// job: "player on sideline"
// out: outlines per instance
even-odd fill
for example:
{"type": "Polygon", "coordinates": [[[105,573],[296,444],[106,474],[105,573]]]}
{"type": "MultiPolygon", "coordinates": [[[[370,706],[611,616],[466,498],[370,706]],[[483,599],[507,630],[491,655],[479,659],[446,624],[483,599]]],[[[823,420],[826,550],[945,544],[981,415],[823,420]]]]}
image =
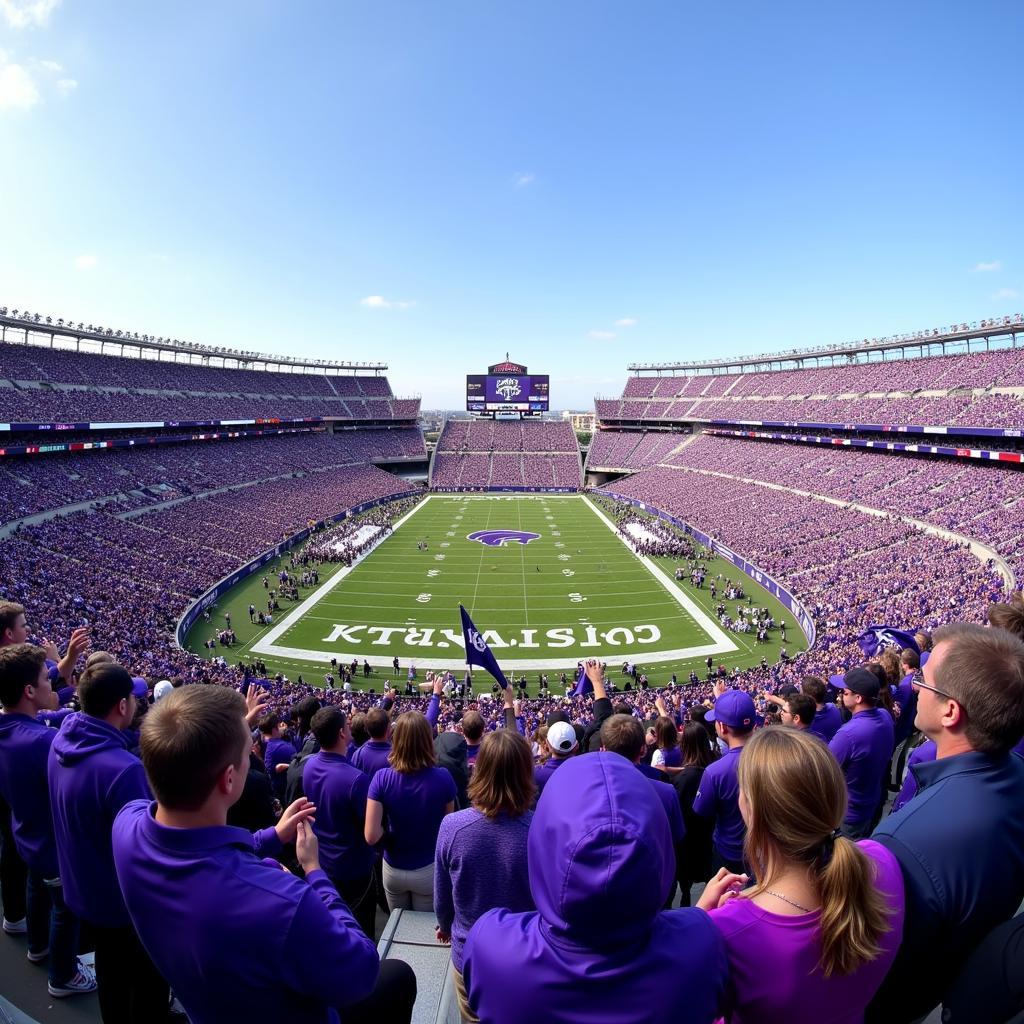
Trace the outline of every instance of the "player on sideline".
{"type": "Polygon", "coordinates": [[[216,686],[192,685],[173,691],[147,714],[141,731],[141,757],[156,802],[132,801],[119,812],[113,827],[113,849],[118,878],[131,919],[157,967],[170,983],[193,1024],[259,1019],[337,1024],[341,1007],[346,1024],[410,1020],[416,987],[411,968],[396,959],[380,964],[373,942],[366,937],[322,869],[311,821],[315,807],[303,798],[289,806],[276,826],[253,834],[226,824],[228,810],[241,796],[247,773],[251,740],[244,718],[245,704],[239,692],[216,686]],[[304,881],[260,858],[280,852],[283,843],[294,842],[304,881]]]}

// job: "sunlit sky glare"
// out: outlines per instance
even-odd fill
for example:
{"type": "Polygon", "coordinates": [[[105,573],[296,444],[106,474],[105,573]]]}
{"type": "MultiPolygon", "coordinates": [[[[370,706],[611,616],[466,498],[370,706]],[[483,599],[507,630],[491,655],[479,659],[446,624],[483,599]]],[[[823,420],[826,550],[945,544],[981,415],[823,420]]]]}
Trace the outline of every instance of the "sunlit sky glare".
{"type": "Polygon", "coordinates": [[[1024,5],[1017,2],[738,3],[456,0],[271,2],[267,0],[0,0],[0,304],[145,333],[276,353],[388,362],[395,392],[422,395],[424,408],[462,406],[464,378],[506,355],[550,376],[553,408],[591,408],[593,397],[621,392],[628,363],[748,353],[862,338],[1010,313],[1024,308],[1024,141],[1018,43],[1024,36],[1024,5]]]}

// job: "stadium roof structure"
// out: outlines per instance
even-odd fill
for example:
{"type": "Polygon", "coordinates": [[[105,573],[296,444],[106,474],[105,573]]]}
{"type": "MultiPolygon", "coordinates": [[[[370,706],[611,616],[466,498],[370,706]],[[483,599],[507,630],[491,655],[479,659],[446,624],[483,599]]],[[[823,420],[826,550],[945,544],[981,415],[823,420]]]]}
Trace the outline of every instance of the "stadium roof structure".
{"type": "Polygon", "coordinates": [[[988,350],[994,340],[1002,348],[1009,339],[1013,347],[1017,347],[1019,334],[1024,338],[1024,315],[1018,313],[967,324],[955,325],[888,337],[751,355],[670,363],[634,363],[627,366],[628,371],[641,374],[670,372],[690,374],[804,368],[808,366],[831,366],[868,361],[874,356],[884,361],[888,352],[897,351],[901,360],[909,353],[920,356],[939,353],[946,354],[946,345],[959,346],[965,344],[969,353],[973,342],[982,341],[988,350]]]}
{"type": "Polygon", "coordinates": [[[49,348],[68,349],[65,345],[55,346],[55,339],[60,338],[74,341],[74,351],[82,351],[82,341],[89,343],[85,351],[97,351],[91,346],[98,345],[99,354],[155,359],[161,361],[218,366],[233,369],[245,369],[281,372],[306,372],[380,375],[388,370],[387,363],[323,360],[245,351],[129,332],[106,327],[50,317],[11,309],[0,307],[0,341],[8,341],[7,331],[24,332],[24,344],[45,345],[39,339],[49,338],[49,348]]]}

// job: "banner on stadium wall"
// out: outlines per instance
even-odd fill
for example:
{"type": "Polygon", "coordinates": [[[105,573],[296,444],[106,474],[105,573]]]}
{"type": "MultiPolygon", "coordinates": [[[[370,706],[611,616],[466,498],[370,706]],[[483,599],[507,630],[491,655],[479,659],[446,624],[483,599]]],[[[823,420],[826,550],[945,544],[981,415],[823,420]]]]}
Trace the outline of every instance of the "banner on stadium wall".
{"type": "Polygon", "coordinates": [[[1024,437],[1024,428],[1003,428],[961,427],[934,425],[867,424],[861,423],[823,423],[804,421],[713,420],[708,421],[713,425],[730,426],[754,426],[770,428],[827,430],[846,430],[880,432],[887,432],[1017,438],[1024,437]]]}
{"type": "Polygon", "coordinates": [[[0,423],[0,430],[33,432],[38,431],[81,431],[123,429],[153,429],[228,426],[290,424],[318,424],[324,421],[319,417],[291,418],[281,417],[279,418],[267,418],[228,420],[123,422],[34,423],[0,423]]]}
{"type": "Polygon", "coordinates": [[[657,517],[682,530],[718,556],[724,558],[778,599],[794,616],[808,643],[808,648],[813,647],[816,637],[816,629],[812,618],[799,600],[782,584],[715,538],[698,530],[687,522],[670,515],[657,507],[606,489],[596,488],[592,492],[623,502],[657,517]]]}
{"type": "Polygon", "coordinates": [[[816,435],[796,434],[778,432],[713,429],[705,432],[713,436],[725,436],[790,441],[901,452],[937,455],[1020,464],[1024,463],[1024,453],[971,448],[960,448],[899,442],[892,442],[842,437],[824,437],[816,435]]]}
{"type": "Polygon", "coordinates": [[[256,572],[290,549],[306,540],[314,530],[362,513],[376,507],[424,493],[418,489],[410,489],[357,505],[326,519],[318,521],[312,529],[307,527],[274,546],[221,580],[189,606],[178,622],[175,632],[175,641],[182,649],[188,632],[205,610],[216,604],[220,597],[244,579],[256,572]]]}
{"type": "Polygon", "coordinates": [[[573,494],[579,492],[580,487],[516,487],[489,486],[485,487],[431,487],[431,493],[490,493],[494,492],[507,493],[544,493],[573,494]]]}

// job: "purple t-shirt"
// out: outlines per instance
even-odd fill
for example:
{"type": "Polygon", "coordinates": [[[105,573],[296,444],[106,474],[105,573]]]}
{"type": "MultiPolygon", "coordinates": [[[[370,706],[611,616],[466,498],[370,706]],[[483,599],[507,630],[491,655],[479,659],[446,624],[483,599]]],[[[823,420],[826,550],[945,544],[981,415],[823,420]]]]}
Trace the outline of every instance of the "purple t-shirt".
{"type": "Polygon", "coordinates": [[[834,704],[825,703],[817,712],[808,730],[823,739],[828,744],[843,723],[842,715],[838,707],[834,704]]]}
{"type": "Polygon", "coordinates": [[[741,860],[743,855],[743,844],[746,828],[739,810],[739,786],[736,772],[742,747],[733,747],[705,769],[693,806],[695,812],[705,817],[714,818],[713,842],[722,857],[731,861],[741,860]]]}
{"type": "Polygon", "coordinates": [[[902,939],[904,910],[904,885],[899,865],[893,854],[880,844],[868,839],[856,844],[876,864],[876,889],[881,893],[890,912],[890,930],[881,937],[881,951],[876,958],[850,974],[825,977],[818,967],[822,947],[818,932],[820,911],[796,916],[776,915],[743,898],[732,899],[721,908],[709,912],[725,941],[729,966],[729,1004],[732,1010],[723,1018],[731,1024],[814,1024],[827,1020],[831,1024],[862,1024],[865,1009],[890,968],[902,939]]]}
{"type": "Polygon", "coordinates": [[[400,773],[390,766],[377,771],[370,783],[367,799],[379,801],[384,807],[387,838],[384,853],[384,860],[395,869],[415,870],[433,862],[437,835],[448,804],[456,799],[456,789],[451,774],[443,768],[433,767],[409,774],[400,773]]]}

